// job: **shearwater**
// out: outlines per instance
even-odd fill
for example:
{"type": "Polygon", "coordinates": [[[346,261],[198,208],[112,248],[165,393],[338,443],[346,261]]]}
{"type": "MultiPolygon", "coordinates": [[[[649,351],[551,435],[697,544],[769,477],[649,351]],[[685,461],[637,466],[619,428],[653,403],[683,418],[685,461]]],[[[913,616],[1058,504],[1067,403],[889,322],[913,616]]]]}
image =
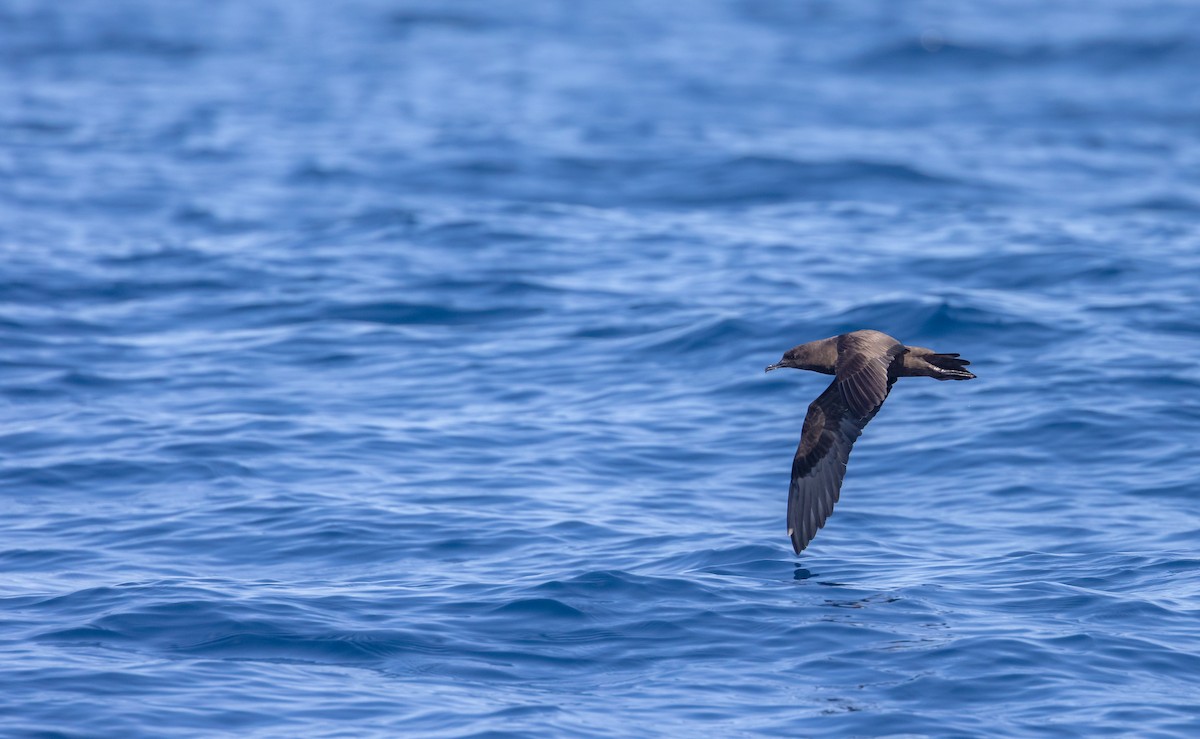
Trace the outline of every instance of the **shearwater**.
{"type": "Polygon", "coordinates": [[[787,351],[778,363],[766,367],[766,371],[781,368],[796,368],[834,375],[834,380],[808,408],[792,467],[787,513],[788,534],[797,554],[805,548],[824,525],[838,499],[851,448],[867,424],[876,415],[898,377],[925,376],[941,380],[968,380],[977,377],[965,369],[969,362],[959,358],[959,354],[938,353],[926,348],[905,345],[889,335],[873,330],[859,330],[799,345],[787,351]]]}

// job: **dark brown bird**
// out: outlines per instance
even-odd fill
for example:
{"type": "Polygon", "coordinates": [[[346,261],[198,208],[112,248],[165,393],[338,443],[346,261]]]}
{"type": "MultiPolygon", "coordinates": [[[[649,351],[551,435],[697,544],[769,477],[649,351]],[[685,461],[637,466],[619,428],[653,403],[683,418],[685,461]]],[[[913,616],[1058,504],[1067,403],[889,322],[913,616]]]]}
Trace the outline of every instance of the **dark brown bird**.
{"type": "Polygon", "coordinates": [[[779,362],[767,367],[766,371],[787,367],[834,375],[834,381],[808,408],[792,469],[787,516],[788,533],[797,554],[806,547],[826,521],[838,499],[852,445],[879,409],[899,377],[926,376],[941,380],[972,380],[976,376],[965,369],[969,362],[954,354],[937,353],[930,349],[904,345],[889,335],[873,330],[860,330],[796,346],[787,351],[779,362]]]}

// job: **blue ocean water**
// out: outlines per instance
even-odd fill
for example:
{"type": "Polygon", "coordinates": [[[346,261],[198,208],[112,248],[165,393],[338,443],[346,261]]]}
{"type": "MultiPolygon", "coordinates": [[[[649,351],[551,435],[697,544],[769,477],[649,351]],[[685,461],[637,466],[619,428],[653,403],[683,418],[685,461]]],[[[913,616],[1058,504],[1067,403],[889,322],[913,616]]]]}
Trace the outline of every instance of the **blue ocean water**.
{"type": "Polygon", "coordinates": [[[1200,730],[1200,504],[1197,493],[1200,429],[1200,5],[1180,0],[845,1],[299,0],[0,0],[0,735],[69,737],[192,736],[1195,736],[1200,730]],[[902,380],[857,445],[836,513],[808,550],[794,557],[783,524],[788,475],[805,408],[829,378],[761,370],[792,345],[862,327],[972,359],[973,383],[902,380]]]}

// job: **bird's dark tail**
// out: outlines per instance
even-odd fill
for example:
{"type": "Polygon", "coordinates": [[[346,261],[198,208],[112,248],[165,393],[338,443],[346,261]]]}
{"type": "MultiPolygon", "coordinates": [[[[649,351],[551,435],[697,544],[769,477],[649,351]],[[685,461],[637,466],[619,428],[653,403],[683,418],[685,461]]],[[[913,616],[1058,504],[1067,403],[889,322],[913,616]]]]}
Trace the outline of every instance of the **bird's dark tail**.
{"type": "Polygon", "coordinates": [[[964,368],[971,362],[959,358],[959,354],[955,353],[947,354],[932,353],[920,357],[936,369],[928,374],[940,380],[966,380],[973,379],[977,376],[964,368]]]}

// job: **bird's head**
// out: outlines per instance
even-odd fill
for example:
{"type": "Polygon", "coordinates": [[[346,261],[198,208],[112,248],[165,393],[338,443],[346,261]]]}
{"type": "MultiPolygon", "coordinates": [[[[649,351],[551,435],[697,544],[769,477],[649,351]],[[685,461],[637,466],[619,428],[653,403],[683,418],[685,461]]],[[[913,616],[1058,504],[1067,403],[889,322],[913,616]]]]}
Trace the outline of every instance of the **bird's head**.
{"type": "Polygon", "coordinates": [[[784,353],[780,361],[765,368],[766,372],[781,368],[791,368],[824,372],[828,371],[825,362],[821,362],[817,354],[820,349],[814,342],[797,346],[784,353]]]}

